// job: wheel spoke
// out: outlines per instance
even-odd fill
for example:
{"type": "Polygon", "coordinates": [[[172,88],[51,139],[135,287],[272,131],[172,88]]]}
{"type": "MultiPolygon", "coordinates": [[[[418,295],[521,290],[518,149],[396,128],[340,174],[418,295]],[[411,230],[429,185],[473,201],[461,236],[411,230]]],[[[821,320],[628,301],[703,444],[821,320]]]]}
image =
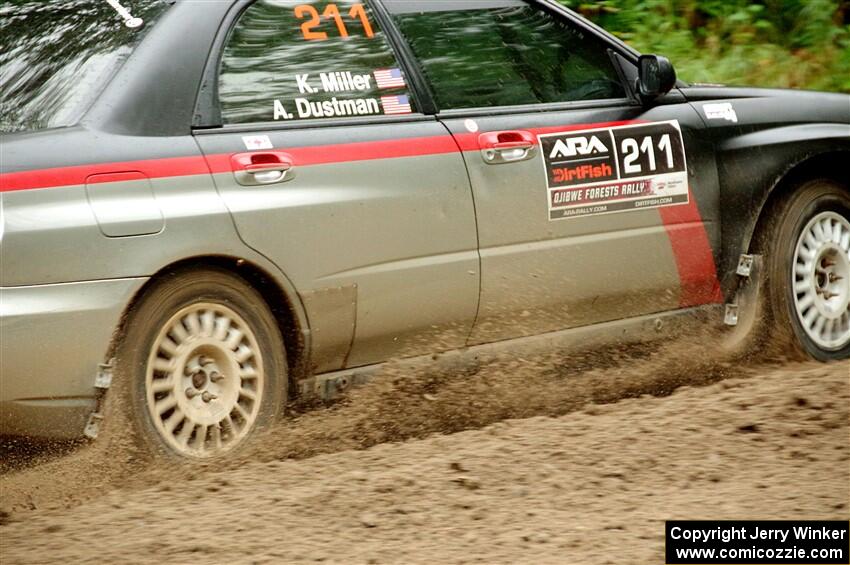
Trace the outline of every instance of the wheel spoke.
{"type": "Polygon", "coordinates": [[[251,358],[254,354],[252,350],[248,347],[242,344],[237,351],[235,357],[236,361],[241,364],[251,358]]]}
{"type": "Polygon", "coordinates": [[[177,437],[177,441],[181,446],[186,447],[188,443],[188,440],[195,428],[195,424],[191,422],[187,419],[184,424],[177,437]]]}
{"type": "Polygon", "coordinates": [[[233,328],[230,333],[230,335],[226,342],[226,346],[231,350],[235,351],[237,347],[244,337],[244,333],[240,330],[233,328]]]}
{"type": "Polygon", "coordinates": [[[178,402],[176,396],[172,394],[165,397],[155,402],[154,408],[157,414],[161,415],[167,411],[171,409],[176,407],[178,402]]]}
{"type": "Polygon", "coordinates": [[[207,425],[199,425],[196,429],[195,439],[193,443],[193,448],[200,450],[204,450],[206,444],[206,440],[207,432],[209,428],[207,425]]]}
{"type": "Polygon", "coordinates": [[[831,241],[836,245],[840,245],[844,230],[843,226],[839,223],[835,223],[832,235],[831,241]]]}
{"type": "Polygon", "coordinates": [[[169,374],[173,372],[174,368],[174,363],[173,359],[164,359],[158,356],[154,361],[152,365],[153,370],[158,372],[165,373],[169,374]]]}
{"type": "Polygon", "coordinates": [[[815,301],[815,297],[814,293],[807,293],[798,303],[798,309],[801,313],[804,312],[813,305],[815,301]]]}
{"type": "Polygon", "coordinates": [[[817,316],[817,317],[812,327],[812,331],[817,335],[824,336],[823,332],[827,319],[823,316],[817,316]]]}
{"type": "Polygon", "coordinates": [[[201,326],[199,318],[197,312],[192,312],[186,316],[186,324],[189,330],[190,334],[196,336],[201,335],[201,326]]]}
{"type": "Polygon", "coordinates": [[[233,406],[240,415],[242,417],[243,421],[248,422],[250,421],[250,416],[243,406],[242,407],[238,402],[233,406]]]}
{"type": "Polygon", "coordinates": [[[804,246],[802,246],[799,253],[801,259],[802,259],[808,264],[815,258],[816,252],[815,250],[804,246]]]}
{"type": "Polygon", "coordinates": [[[807,232],[804,238],[804,241],[806,245],[806,250],[812,255],[814,254],[814,250],[819,246],[817,240],[812,232],[807,232]]]}
{"type": "Polygon", "coordinates": [[[222,423],[225,425],[227,433],[232,436],[237,434],[239,430],[237,428],[230,414],[229,414],[223,419],[222,423]]]}
{"type": "Polygon", "coordinates": [[[822,335],[826,336],[827,339],[833,339],[835,326],[838,321],[834,319],[826,320],[824,328],[822,330],[822,335]]]}
{"type": "Polygon", "coordinates": [[[212,426],[210,434],[213,447],[217,450],[221,449],[222,445],[222,432],[220,424],[216,424],[212,426]]]}
{"type": "Polygon", "coordinates": [[[183,421],[185,417],[181,410],[178,407],[164,423],[165,430],[170,434],[172,434],[179,424],[183,421]]]}
{"type": "Polygon", "coordinates": [[[216,319],[216,328],[213,337],[220,341],[224,341],[226,338],[231,325],[231,321],[227,316],[222,316],[216,319]]]}
{"type": "Polygon", "coordinates": [[[812,227],[811,231],[817,241],[821,242],[829,239],[825,234],[823,228],[823,224],[817,221],[812,227]]]}
{"type": "Polygon", "coordinates": [[[170,378],[155,379],[151,385],[151,389],[154,394],[157,394],[172,391],[173,387],[174,389],[173,380],[170,378]]]}
{"type": "Polygon", "coordinates": [[[160,349],[164,352],[168,354],[173,357],[177,354],[178,349],[176,344],[168,337],[164,337],[160,342],[160,349]]]}
{"type": "Polygon", "coordinates": [[[179,321],[173,325],[171,329],[171,334],[178,344],[184,343],[188,337],[188,334],[183,324],[179,321]]]}
{"type": "Polygon", "coordinates": [[[802,322],[806,328],[812,329],[813,323],[817,319],[818,315],[817,308],[812,307],[814,308],[810,308],[803,318],[802,322]]]}
{"type": "Polygon", "coordinates": [[[806,278],[810,277],[812,272],[812,268],[809,264],[797,263],[795,266],[795,273],[800,276],[806,278]]]}
{"type": "Polygon", "coordinates": [[[812,288],[811,282],[808,280],[802,280],[795,283],[794,287],[795,293],[800,294],[804,294],[810,292],[812,288]]]}
{"type": "Polygon", "coordinates": [[[207,310],[201,317],[201,334],[206,337],[212,337],[214,331],[215,317],[215,313],[211,310],[207,310]]]}

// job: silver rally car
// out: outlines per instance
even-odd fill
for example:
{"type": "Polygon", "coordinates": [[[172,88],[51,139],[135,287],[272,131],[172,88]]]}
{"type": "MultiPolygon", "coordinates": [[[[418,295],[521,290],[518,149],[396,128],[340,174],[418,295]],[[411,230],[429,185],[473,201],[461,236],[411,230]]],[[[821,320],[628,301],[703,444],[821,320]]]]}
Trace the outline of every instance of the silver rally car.
{"type": "Polygon", "coordinates": [[[551,0],[64,0],[5,0],[0,6],[0,434],[67,438],[97,435],[107,398],[121,398],[141,444],[155,453],[192,458],[219,457],[256,436],[295,395],[344,382],[351,371],[386,361],[545,335],[581,338],[590,327],[610,341],[651,338],[670,321],[702,311],[709,323],[735,325],[760,308],[754,329],[821,361],[850,357],[850,96],[836,94],[691,85],[678,81],[669,60],[641,54],[551,0]]]}

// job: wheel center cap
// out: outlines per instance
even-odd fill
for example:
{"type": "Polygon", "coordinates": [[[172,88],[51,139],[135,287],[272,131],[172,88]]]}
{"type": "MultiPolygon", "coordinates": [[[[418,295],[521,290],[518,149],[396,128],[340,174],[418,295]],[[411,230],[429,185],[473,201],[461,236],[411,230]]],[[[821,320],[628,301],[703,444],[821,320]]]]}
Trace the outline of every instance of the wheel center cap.
{"type": "Polygon", "coordinates": [[[842,316],[850,304],[850,262],[844,255],[840,247],[833,245],[826,245],[821,250],[815,264],[816,275],[815,279],[816,291],[819,298],[817,305],[822,314],[831,319],[836,319],[842,316]]]}

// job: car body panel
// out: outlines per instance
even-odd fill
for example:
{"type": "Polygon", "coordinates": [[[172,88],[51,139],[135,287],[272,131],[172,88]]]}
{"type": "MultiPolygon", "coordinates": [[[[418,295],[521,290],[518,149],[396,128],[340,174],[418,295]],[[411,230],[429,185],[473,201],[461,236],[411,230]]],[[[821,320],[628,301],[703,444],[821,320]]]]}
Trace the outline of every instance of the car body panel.
{"type": "Polygon", "coordinates": [[[710,146],[701,140],[703,124],[692,108],[685,104],[659,106],[648,111],[625,102],[614,108],[565,110],[493,116],[466,111],[460,116],[443,118],[462,146],[474,189],[482,260],[481,306],[471,343],[483,343],[720,301],[714,254],[719,249],[718,186],[710,146]],[[659,122],[674,119],[682,126],[690,175],[691,203],[687,205],[551,220],[547,206],[546,174],[539,144],[530,160],[492,165],[483,158],[478,138],[484,132],[527,131],[535,135],[659,122]],[[469,133],[470,119],[478,131],[469,133]]]}
{"type": "Polygon", "coordinates": [[[233,226],[232,219],[217,192],[193,137],[142,138],[83,131],[74,131],[44,139],[23,137],[3,142],[3,161],[13,170],[33,153],[45,152],[62,156],[74,166],[8,173],[0,180],[4,191],[5,225],[0,286],[13,286],[149,276],[168,264],[191,256],[213,253],[236,254],[244,248],[233,226]],[[122,202],[121,194],[130,188],[121,175],[137,172],[148,178],[155,204],[163,218],[162,227],[154,233],[137,237],[106,237],[94,211],[104,209],[93,207],[86,185],[93,175],[107,175],[108,182],[96,184],[101,199],[113,189],[115,200],[99,202],[122,207],[121,216],[111,214],[109,226],[113,233],[134,234],[140,218],[126,209],[134,201],[122,202]],[[99,156],[104,160],[97,163],[85,163],[99,156]]]}
{"type": "MultiPolygon", "coordinates": [[[[107,350],[127,304],[148,279],[130,278],[98,281],[0,288],[0,333],[3,353],[0,358],[0,428],[40,436],[38,420],[17,418],[19,411],[37,411],[39,407],[57,416],[64,411],[70,412],[72,421],[78,423],[79,409],[93,406],[95,377],[98,365],[104,362],[107,350]]],[[[82,432],[82,424],[73,430],[77,436],[82,432]]],[[[65,426],[55,430],[62,435],[65,426]]]]}
{"type": "Polygon", "coordinates": [[[138,170],[112,173],[90,175],[86,180],[86,193],[89,204],[102,234],[108,237],[123,237],[156,234],[164,229],[165,223],[162,211],[157,202],[149,177],[138,170]]]}
{"type": "Polygon", "coordinates": [[[392,357],[420,354],[427,348],[448,349],[464,346],[476,314],[479,285],[477,240],[475,217],[467,173],[454,141],[434,119],[394,124],[266,131],[274,150],[290,155],[293,167],[284,182],[263,186],[241,186],[234,176],[230,155],[246,151],[245,132],[205,133],[196,137],[207,155],[217,185],[245,242],[281,267],[293,281],[301,296],[312,294],[307,303],[309,320],[327,328],[324,316],[339,317],[339,309],[329,308],[320,297],[332,298],[331,289],[352,289],[357,302],[352,319],[341,320],[354,334],[313,332],[315,347],[337,351],[336,356],[313,359],[314,371],[332,370],[373,363],[392,357]]]}
{"type": "Polygon", "coordinates": [[[845,183],[850,184],[850,176],[843,165],[843,173],[837,170],[850,156],[850,95],[778,89],[702,86],[695,85],[680,90],[706,121],[708,134],[715,148],[723,203],[720,221],[723,227],[722,252],[719,270],[723,277],[723,289],[729,293],[735,286],[734,270],[740,253],[747,252],[760,214],[772,191],[794,167],[819,156],[828,156],[833,168],[823,173],[842,176],[845,183]],[[735,121],[721,117],[710,119],[706,116],[705,105],[729,104],[735,113],[735,121]]]}

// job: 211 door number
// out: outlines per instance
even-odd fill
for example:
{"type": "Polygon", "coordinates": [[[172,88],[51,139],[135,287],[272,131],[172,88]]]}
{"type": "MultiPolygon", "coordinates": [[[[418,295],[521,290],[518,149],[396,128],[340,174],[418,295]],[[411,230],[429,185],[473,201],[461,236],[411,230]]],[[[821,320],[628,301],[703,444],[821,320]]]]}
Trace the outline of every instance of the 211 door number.
{"type": "Polygon", "coordinates": [[[635,178],[652,175],[686,171],[684,148],[682,142],[681,132],[671,123],[656,123],[643,126],[624,128],[616,128],[612,131],[617,148],[621,178],[635,178]]]}
{"type": "MultiPolygon", "coordinates": [[[[296,6],[294,10],[295,15],[299,20],[309,19],[300,26],[304,40],[323,41],[328,39],[328,32],[315,30],[322,24],[322,18],[334,21],[340,37],[346,38],[350,35],[344,19],[337,4],[332,3],[327,5],[321,15],[314,6],[306,4],[296,6]]],[[[347,15],[349,19],[356,21],[359,20],[362,25],[365,35],[369,38],[374,38],[374,32],[363,4],[359,3],[352,6],[347,15]]]]}
{"type": "MultiPolygon", "coordinates": [[[[624,154],[624,172],[627,174],[636,174],[644,172],[640,157],[642,152],[646,157],[649,172],[655,172],[657,169],[655,150],[653,146],[653,138],[649,136],[643,138],[642,143],[639,144],[637,140],[633,138],[627,138],[622,140],[621,150],[624,154]]],[[[670,136],[669,134],[664,134],[657,144],[658,150],[662,153],[662,157],[666,157],[666,169],[674,169],[674,160],[670,136]]]]}

